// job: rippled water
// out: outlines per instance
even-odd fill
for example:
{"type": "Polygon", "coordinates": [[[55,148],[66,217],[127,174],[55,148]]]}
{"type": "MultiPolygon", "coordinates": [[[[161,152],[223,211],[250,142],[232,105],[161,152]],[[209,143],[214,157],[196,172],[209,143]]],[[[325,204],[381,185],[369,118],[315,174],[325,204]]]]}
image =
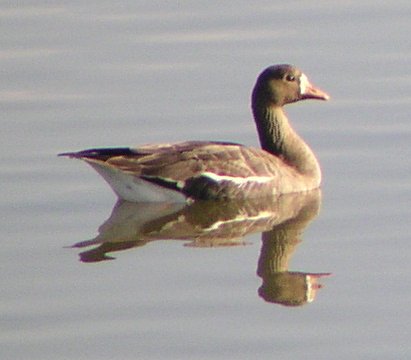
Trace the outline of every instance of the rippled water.
{"type": "Polygon", "coordinates": [[[409,149],[411,128],[409,121],[411,74],[409,69],[411,50],[409,38],[411,7],[408,1],[322,1],[311,4],[297,1],[219,2],[60,2],[49,5],[33,2],[0,5],[0,102],[1,108],[0,207],[3,238],[1,255],[0,350],[1,359],[248,359],[252,358],[313,359],[409,359],[411,348],[408,340],[411,294],[407,281],[411,274],[409,236],[411,158],[409,149]],[[143,224],[137,209],[114,208],[115,198],[103,181],[83,163],[55,157],[58,152],[97,146],[122,145],[197,139],[229,140],[256,146],[257,140],[249,109],[249,94],[258,72],[268,64],[290,62],[302,68],[313,82],[333,96],[329,103],[303,102],[287,108],[294,125],[314,149],[322,165],[324,178],[321,213],[301,212],[303,199],[262,209],[262,205],[224,209],[221,215],[216,209],[156,209],[154,218],[145,207],[143,224]],[[179,232],[159,232],[162,226],[177,223],[179,232]],[[104,245],[104,236],[117,236],[115,245],[104,245]],[[281,227],[281,219],[289,219],[288,225],[294,227],[281,227]],[[206,219],[192,215],[197,213],[211,215],[206,219]],[[228,219],[232,227],[220,227],[228,219]]]}

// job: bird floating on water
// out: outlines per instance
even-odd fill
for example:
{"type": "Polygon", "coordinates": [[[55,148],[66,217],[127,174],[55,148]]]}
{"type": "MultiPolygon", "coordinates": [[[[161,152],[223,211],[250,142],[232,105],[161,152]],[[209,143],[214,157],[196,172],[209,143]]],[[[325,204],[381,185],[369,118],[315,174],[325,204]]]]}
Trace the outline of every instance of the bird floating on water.
{"type": "Polygon", "coordinates": [[[252,109],[262,149],[247,147],[238,143],[210,141],[190,141],[172,144],[158,144],[135,147],[98,148],[60,154],[60,155],[83,160],[93,167],[108,183],[120,199],[137,202],[183,202],[187,200],[232,199],[244,199],[307,191],[318,188],[321,182],[321,172],[319,164],[313,152],[300,136],[293,130],[283,109],[284,105],[306,99],[329,100],[328,94],[313,86],[305,74],[292,65],[282,64],[267,67],[258,77],[252,93],[252,109]]]}

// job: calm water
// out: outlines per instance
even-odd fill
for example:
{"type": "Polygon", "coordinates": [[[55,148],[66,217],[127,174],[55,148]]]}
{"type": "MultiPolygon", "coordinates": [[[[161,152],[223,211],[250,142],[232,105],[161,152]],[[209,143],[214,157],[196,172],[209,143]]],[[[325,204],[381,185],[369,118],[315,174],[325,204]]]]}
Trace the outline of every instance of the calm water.
{"type": "Polygon", "coordinates": [[[410,335],[410,233],[411,167],[409,111],[411,102],[410,41],[411,6],[408,1],[322,1],[311,4],[297,1],[217,2],[186,1],[182,3],[129,1],[117,2],[19,2],[20,6],[0,4],[0,54],[1,150],[0,161],[2,250],[1,254],[0,359],[348,359],[409,359],[411,355],[410,335]],[[230,140],[256,146],[257,140],[249,109],[249,94],[258,73],[269,64],[291,62],[301,67],[314,83],[331,94],[332,102],[304,102],[287,108],[294,125],[314,149],[323,167],[322,205],[318,215],[319,200],[293,199],[284,202],[229,209],[184,209],[117,206],[111,215],[116,199],[104,182],[85,164],[54,156],[59,152],[97,146],[137,144],[190,139],[230,140]],[[267,214],[262,221],[239,222],[238,213],[257,220],[261,210],[267,214]],[[160,232],[165,224],[167,228],[180,221],[182,229],[160,232]],[[314,274],[333,273],[318,280],[314,274]],[[114,238],[110,247],[103,240],[114,238]],[[230,226],[219,226],[231,218],[230,226]],[[196,214],[210,214],[204,219],[196,214]]]}

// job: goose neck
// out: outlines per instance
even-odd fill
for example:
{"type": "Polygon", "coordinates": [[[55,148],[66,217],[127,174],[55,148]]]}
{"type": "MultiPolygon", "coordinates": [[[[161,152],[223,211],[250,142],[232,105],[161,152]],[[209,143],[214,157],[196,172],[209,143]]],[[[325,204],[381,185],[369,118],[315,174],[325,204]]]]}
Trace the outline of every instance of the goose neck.
{"type": "Polygon", "coordinates": [[[269,106],[267,107],[254,107],[253,110],[261,147],[268,152],[283,159],[283,161],[294,168],[303,175],[308,175],[320,178],[320,168],[314,154],[307,144],[302,139],[292,128],[282,107],[269,106]]]}

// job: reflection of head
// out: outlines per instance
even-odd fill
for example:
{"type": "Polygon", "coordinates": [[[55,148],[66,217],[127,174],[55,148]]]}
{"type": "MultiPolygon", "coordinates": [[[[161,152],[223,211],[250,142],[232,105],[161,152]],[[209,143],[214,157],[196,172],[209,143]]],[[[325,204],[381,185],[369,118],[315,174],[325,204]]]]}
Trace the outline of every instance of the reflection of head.
{"type": "Polygon", "coordinates": [[[300,306],[314,301],[317,290],[323,286],[317,283],[318,278],[329,275],[328,273],[316,274],[311,274],[285,271],[272,274],[263,279],[263,283],[258,292],[260,296],[267,302],[280,304],[286,306],[300,306]]]}

